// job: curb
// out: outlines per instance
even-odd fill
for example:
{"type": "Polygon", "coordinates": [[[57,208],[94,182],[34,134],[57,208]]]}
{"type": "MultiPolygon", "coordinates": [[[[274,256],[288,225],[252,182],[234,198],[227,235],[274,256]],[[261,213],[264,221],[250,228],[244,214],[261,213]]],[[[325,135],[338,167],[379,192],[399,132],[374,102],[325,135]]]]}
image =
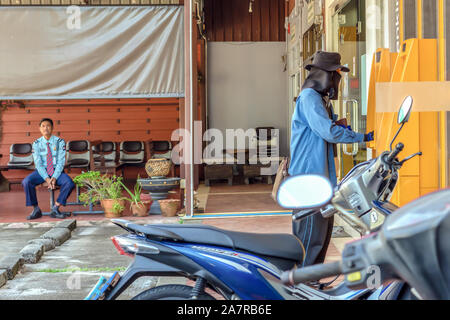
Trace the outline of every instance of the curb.
{"type": "Polygon", "coordinates": [[[26,246],[17,254],[13,254],[3,257],[0,261],[0,289],[9,280],[13,280],[21,267],[25,264],[34,264],[39,262],[45,252],[52,250],[57,246],[59,246],[71,238],[71,232],[74,231],[77,226],[76,220],[64,220],[59,222],[48,231],[42,235],[37,239],[30,240],[26,246]]]}
{"type": "Polygon", "coordinates": [[[16,275],[23,264],[24,262],[23,258],[21,258],[21,256],[17,254],[13,254],[3,257],[0,261],[0,272],[5,271],[6,276],[7,280],[12,280],[16,275]]]}
{"type": "Polygon", "coordinates": [[[23,248],[19,253],[20,255],[23,259],[25,264],[34,264],[38,262],[44,253],[44,245],[42,244],[29,244],[23,248]]]}
{"type": "Polygon", "coordinates": [[[39,237],[42,239],[49,239],[53,242],[55,246],[59,246],[61,245],[71,237],[71,232],[69,229],[65,228],[60,228],[54,227],[39,237]]]}
{"type": "Polygon", "coordinates": [[[54,242],[50,239],[33,239],[28,242],[28,244],[32,244],[43,245],[44,249],[44,252],[46,252],[54,249],[55,247],[55,246],[54,242]]]}
{"type": "Polygon", "coordinates": [[[0,289],[5,283],[6,285],[7,279],[7,271],[5,270],[0,270],[0,289]]]}

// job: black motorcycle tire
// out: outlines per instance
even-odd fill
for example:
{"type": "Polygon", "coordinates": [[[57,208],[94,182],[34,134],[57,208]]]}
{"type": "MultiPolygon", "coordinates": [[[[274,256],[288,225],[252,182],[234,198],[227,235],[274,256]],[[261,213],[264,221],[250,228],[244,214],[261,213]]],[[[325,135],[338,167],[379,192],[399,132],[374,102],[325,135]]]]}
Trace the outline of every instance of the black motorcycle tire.
{"type": "Polygon", "coordinates": [[[404,285],[398,296],[397,300],[420,300],[412,293],[412,289],[408,284],[404,285]]]}
{"type": "MultiPolygon", "coordinates": [[[[191,300],[191,295],[193,288],[189,286],[181,285],[163,285],[165,286],[160,286],[147,290],[132,298],[132,300],[191,300]]],[[[198,296],[197,300],[215,300],[215,298],[208,294],[204,292],[198,296]]]]}

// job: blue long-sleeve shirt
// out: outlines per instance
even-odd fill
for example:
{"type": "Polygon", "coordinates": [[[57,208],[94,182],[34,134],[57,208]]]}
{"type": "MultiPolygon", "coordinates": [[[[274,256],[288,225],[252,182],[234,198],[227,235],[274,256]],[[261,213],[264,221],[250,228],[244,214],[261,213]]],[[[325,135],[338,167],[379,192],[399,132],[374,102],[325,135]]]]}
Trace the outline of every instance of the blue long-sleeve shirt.
{"type": "Polygon", "coordinates": [[[302,91],[296,103],[296,108],[292,119],[291,142],[290,146],[291,156],[289,170],[289,175],[314,174],[322,175],[329,178],[334,187],[337,183],[337,178],[332,144],[341,143],[355,143],[364,141],[364,134],[354,132],[339,126],[335,124],[336,116],[331,120],[324,104],[322,96],[310,87],[302,91]]]}
{"type": "Polygon", "coordinates": [[[46,168],[47,168],[47,142],[50,143],[50,147],[52,154],[52,159],[54,168],[54,172],[51,178],[55,178],[57,180],[63,171],[64,170],[66,153],[65,142],[64,140],[55,136],[51,136],[51,138],[47,141],[44,136],[34,141],[32,145],[33,147],[33,156],[35,167],[40,175],[44,180],[49,178],[46,168]]]}

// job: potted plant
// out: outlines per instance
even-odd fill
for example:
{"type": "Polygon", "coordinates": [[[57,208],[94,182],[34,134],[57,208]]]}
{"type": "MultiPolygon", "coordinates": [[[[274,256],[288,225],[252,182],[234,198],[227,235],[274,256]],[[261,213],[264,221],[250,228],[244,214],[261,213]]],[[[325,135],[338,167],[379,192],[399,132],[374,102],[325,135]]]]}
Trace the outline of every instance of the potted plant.
{"type": "MultiPolygon", "coordinates": [[[[142,187],[137,181],[134,187],[134,192],[130,191],[125,185],[122,181],[120,183],[125,190],[130,196],[130,198],[125,200],[130,201],[130,205],[133,216],[137,216],[141,217],[148,216],[148,212],[151,205],[153,201],[152,201],[150,197],[150,201],[143,201],[141,198],[142,187]]],[[[138,175],[138,182],[140,178],[138,175]]]]}
{"type": "Polygon", "coordinates": [[[84,172],[80,175],[74,178],[74,183],[81,187],[85,188],[84,192],[80,194],[79,200],[86,205],[93,204],[100,202],[105,212],[105,217],[110,218],[120,217],[125,208],[125,199],[122,195],[122,178],[114,176],[102,175],[97,171],[91,171],[87,172],[84,172]]]}

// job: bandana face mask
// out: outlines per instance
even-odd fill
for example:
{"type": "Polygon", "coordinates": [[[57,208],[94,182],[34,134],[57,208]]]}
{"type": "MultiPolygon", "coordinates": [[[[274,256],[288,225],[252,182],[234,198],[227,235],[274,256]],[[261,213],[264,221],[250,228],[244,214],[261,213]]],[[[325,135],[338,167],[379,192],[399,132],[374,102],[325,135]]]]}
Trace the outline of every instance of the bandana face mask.
{"type": "Polygon", "coordinates": [[[341,78],[339,71],[328,72],[318,68],[312,68],[303,86],[303,89],[309,88],[313,89],[324,96],[329,96],[330,100],[337,100],[339,97],[339,86],[341,78]]]}

